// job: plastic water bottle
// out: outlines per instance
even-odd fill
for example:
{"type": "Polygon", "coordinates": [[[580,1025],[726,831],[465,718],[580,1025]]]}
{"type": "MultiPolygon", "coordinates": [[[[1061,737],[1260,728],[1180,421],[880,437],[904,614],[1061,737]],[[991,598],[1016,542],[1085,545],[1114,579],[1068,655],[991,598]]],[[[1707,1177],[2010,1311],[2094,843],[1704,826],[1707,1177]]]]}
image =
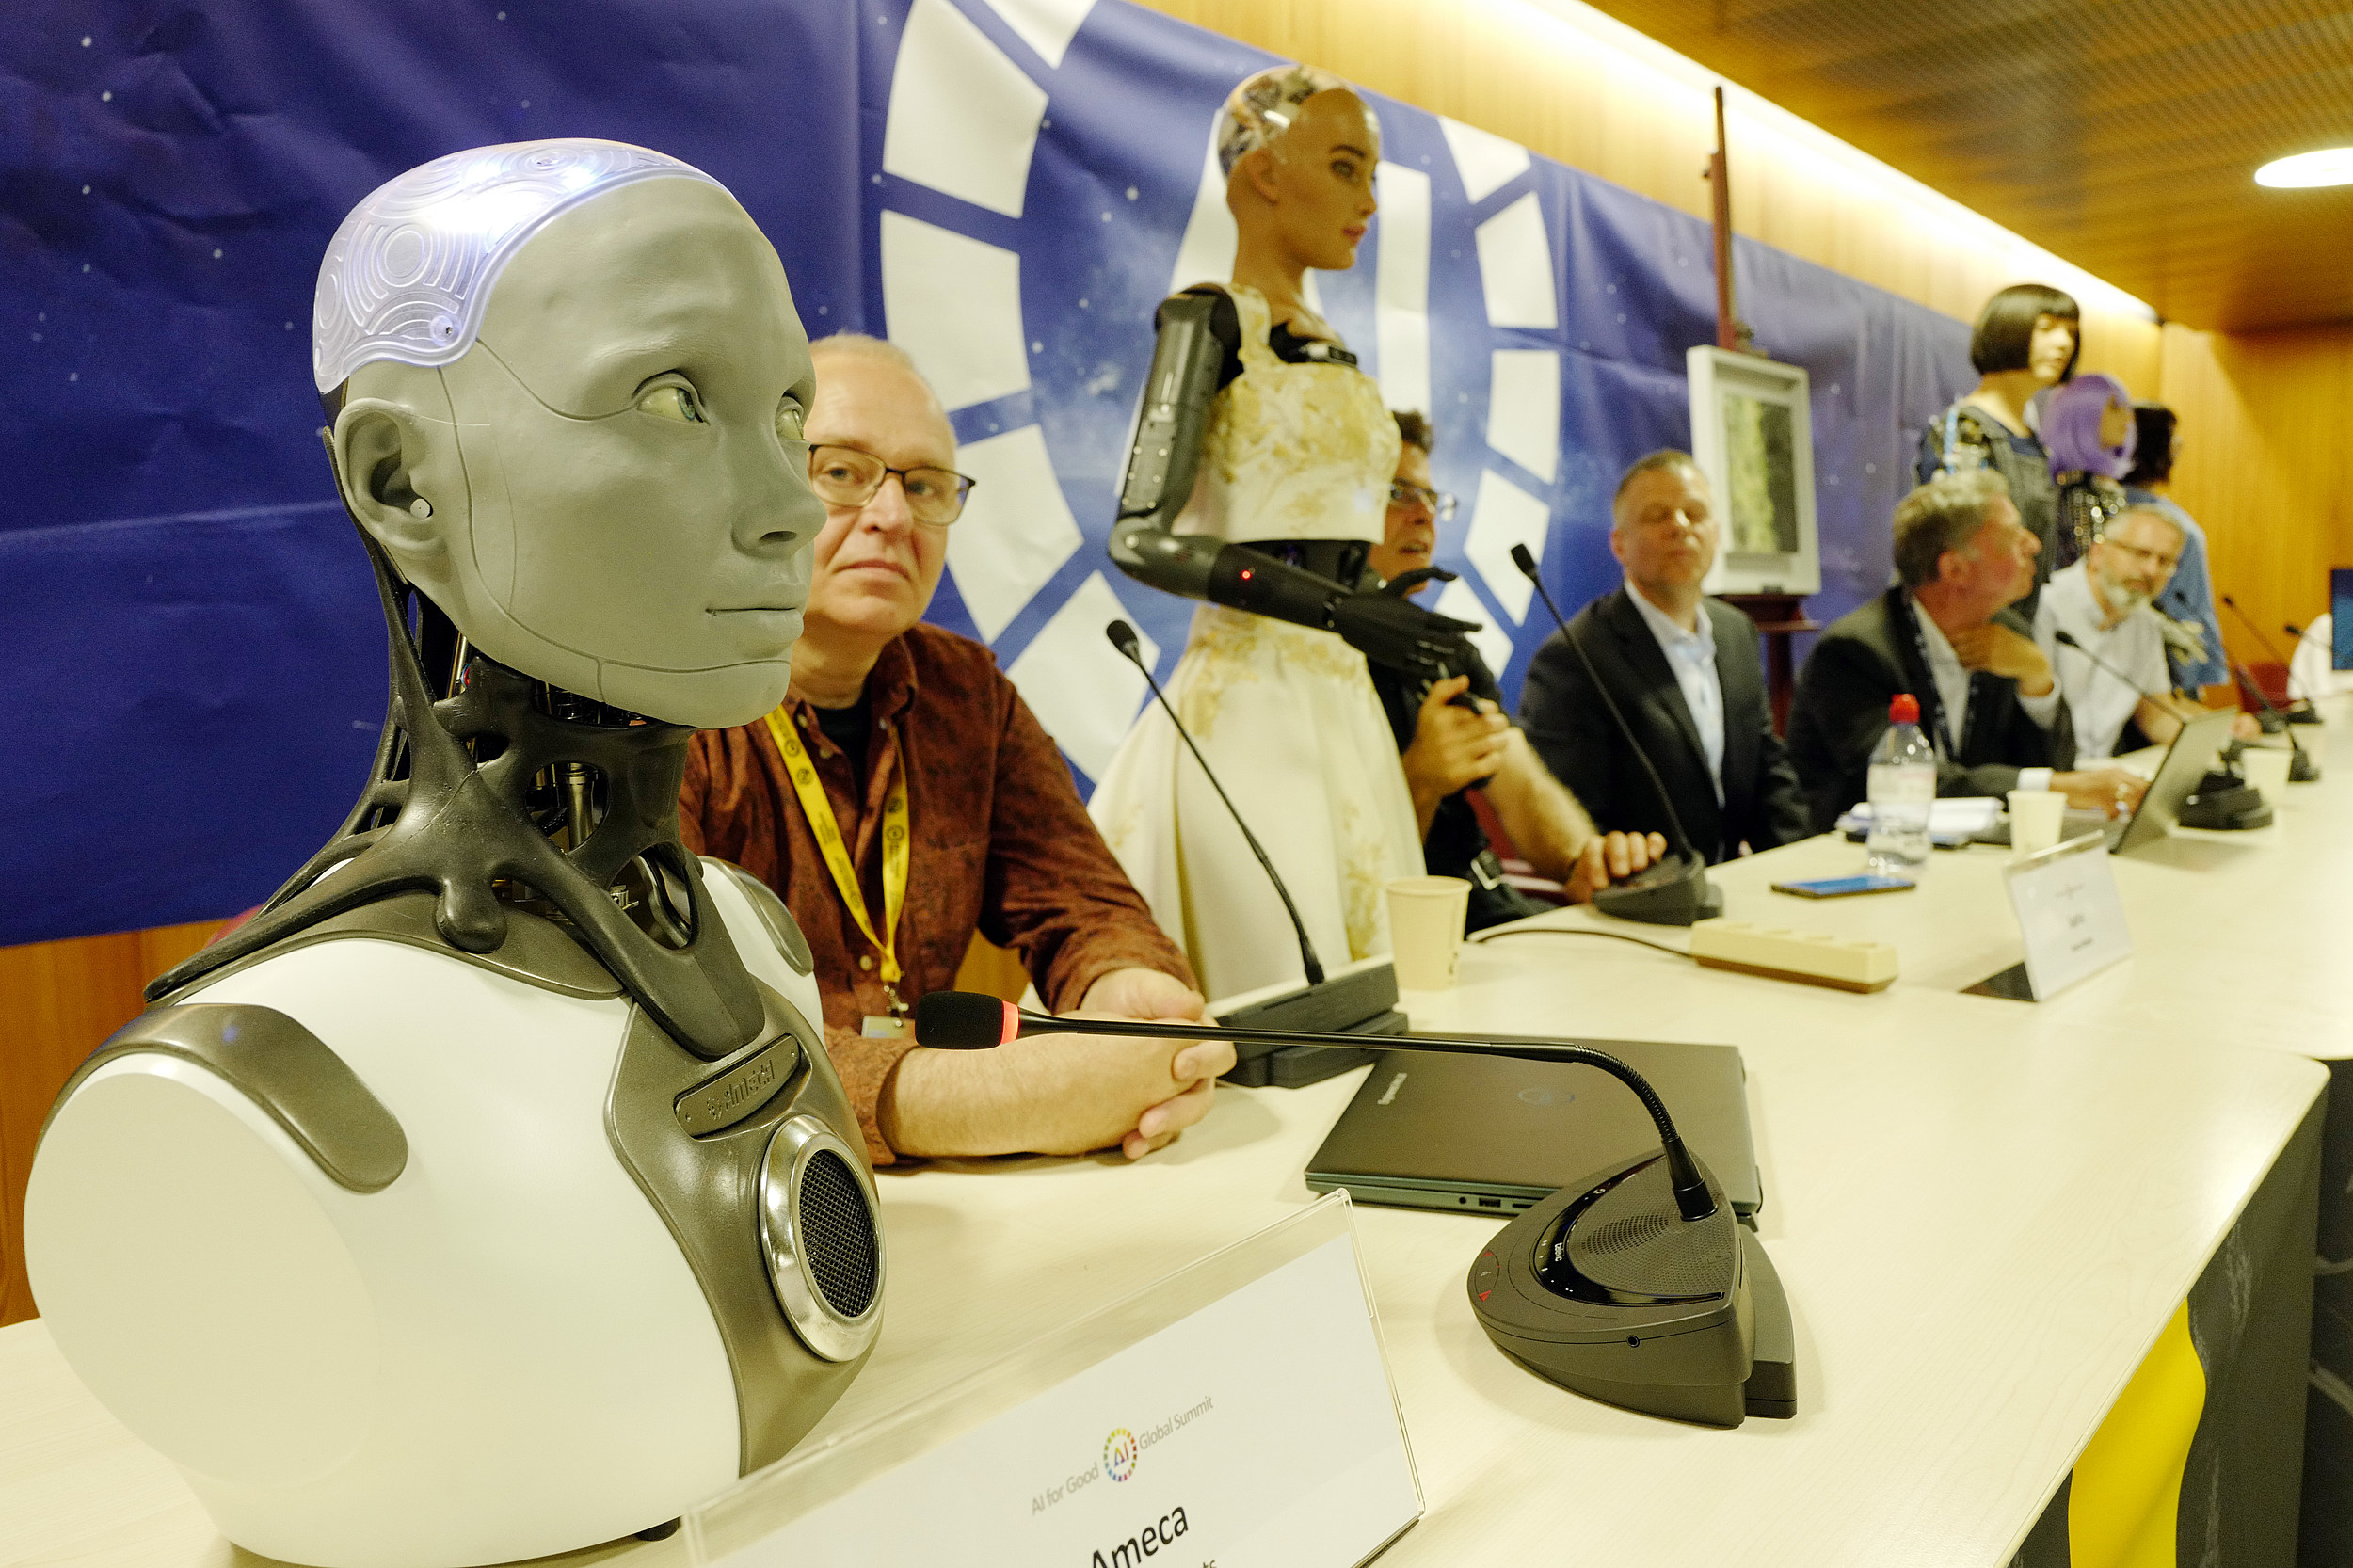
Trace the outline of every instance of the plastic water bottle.
{"type": "Polygon", "coordinates": [[[1869,870],[1876,874],[1907,875],[1925,863],[1932,852],[1928,824],[1937,784],[1934,753],[1919,726],[1919,705],[1913,694],[1899,693],[1891,699],[1888,728],[1870,756],[1866,789],[1872,814],[1867,840],[1869,870]]]}

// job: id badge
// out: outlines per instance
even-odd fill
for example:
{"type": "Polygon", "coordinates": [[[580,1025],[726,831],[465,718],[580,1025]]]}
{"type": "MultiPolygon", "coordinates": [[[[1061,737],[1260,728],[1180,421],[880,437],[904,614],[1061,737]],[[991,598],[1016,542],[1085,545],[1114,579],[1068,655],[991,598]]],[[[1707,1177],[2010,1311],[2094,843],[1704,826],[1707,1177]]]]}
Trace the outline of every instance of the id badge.
{"type": "Polygon", "coordinates": [[[904,1016],[869,1015],[862,1017],[860,1032],[861,1037],[882,1039],[899,1039],[908,1037],[910,1021],[904,1016]]]}

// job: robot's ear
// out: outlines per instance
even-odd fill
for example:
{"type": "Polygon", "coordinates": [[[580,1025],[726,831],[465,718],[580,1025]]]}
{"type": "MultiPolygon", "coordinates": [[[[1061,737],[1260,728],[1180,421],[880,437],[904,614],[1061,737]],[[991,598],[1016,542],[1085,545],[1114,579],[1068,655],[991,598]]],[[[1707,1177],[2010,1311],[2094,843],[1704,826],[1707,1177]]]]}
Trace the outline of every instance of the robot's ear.
{"type": "MultiPolygon", "coordinates": [[[[357,398],[344,405],[328,438],[344,498],[352,514],[405,568],[409,566],[444,552],[450,524],[428,493],[420,493],[417,472],[427,465],[427,445],[433,439],[432,427],[403,405],[376,398],[357,398]]],[[[442,509],[455,510],[456,497],[442,497],[442,509]]]]}
{"type": "Polygon", "coordinates": [[[1227,179],[1227,205],[1231,211],[1245,193],[1262,202],[1273,203],[1279,195],[1273,151],[1269,146],[1255,147],[1238,158],[1227,179]]]}

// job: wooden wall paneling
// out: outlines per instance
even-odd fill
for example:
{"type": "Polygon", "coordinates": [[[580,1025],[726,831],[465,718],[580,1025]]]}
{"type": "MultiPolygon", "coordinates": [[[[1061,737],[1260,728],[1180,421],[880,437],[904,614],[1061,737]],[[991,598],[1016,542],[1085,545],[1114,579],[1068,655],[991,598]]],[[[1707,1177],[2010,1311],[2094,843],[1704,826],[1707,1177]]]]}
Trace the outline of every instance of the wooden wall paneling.
{"type": "MultiPolygon", "coordinates": [[[[1523,0],[1144,0],[1163,13],[1289,58],[1314,62],[1377,91],[1522,143],[1532,150],[1704,219],[1709,205],[1703,171],[1713,146],[1712,109],[1705,93],[1683,82],[1665,82],[1645,67],[1629,71],[1560,17],[1523,0]]],[[[1816,157],[1745,142],[1737,112],[1731,125],[1735,228],[1743,234],[1966,322],[1998,287],[2022,280],[2009,259],[1956,232],[1948,220],[1866,181],[1831,178],[1816,157]]],[[[2083,368],[2117,374],[2139,396],[2155,394],[2161,336],[2154,321],[2088,304],[2083,368]]]]}
{"type": "Polygon", "coordinates": [[[144,984],[203,946],[219,922],[204,922],[0,949],[0,1326],[36,1316],[21,1247],[23,1206],[32,1152],[50,1106],[74,1067],[112,1032],[144,1009],[144,984]]]}
{"type": "Polygon", "coordinates": [[[1599,9],[2145,298],[2169,316],[2213,329],[2252,330],[2353,315],[2353,280],[2338,259],[2353,237],[2353,203],[2342,190],[2263,190],[2249,177],[2268,158],[2345,141],[2345,87],[2353,43],[2345,0],[2012,0],[1994,7],[1894,5],[1879,0],[1594,0],[1599,9]]]}
{"type": "MultiPolygon", "coordinates": [[[[2206,529],[2217,592],[2232,594],[2275,645],[2286,648],[2282,621],[2303,624],[2328,608],[2327,572],[2333,567],[2353,567],[2353,508],[2346,504],[2353,468],[2344,435],[2353,418],[2353,325],[2341,325],[2231,334],[2201,332],[2173,324],[2165,328],[2161,399],[2178,412],[2183,444],[2172,494],[2206,529]]],[[[2224,639],[2236,658],[2250,664],[2271,660],[2259,640],[2226,609],[2220,611],[2224,639]]]]}

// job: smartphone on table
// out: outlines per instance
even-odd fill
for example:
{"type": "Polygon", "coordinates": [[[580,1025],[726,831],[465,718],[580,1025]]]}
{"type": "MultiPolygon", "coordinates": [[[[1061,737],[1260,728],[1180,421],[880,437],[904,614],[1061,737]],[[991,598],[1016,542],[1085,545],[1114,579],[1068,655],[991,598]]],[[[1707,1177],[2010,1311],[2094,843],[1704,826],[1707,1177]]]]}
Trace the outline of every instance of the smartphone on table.
{"type": "Polygon", "coordinates": [[[1854,876],[1773,883],[1771,887],[1774,891],[1810,899],[1828,899],[1904,890],[1916,887],[1916,882],[1905,878],[1877,874],[1864,874],[1854,876]]]}

